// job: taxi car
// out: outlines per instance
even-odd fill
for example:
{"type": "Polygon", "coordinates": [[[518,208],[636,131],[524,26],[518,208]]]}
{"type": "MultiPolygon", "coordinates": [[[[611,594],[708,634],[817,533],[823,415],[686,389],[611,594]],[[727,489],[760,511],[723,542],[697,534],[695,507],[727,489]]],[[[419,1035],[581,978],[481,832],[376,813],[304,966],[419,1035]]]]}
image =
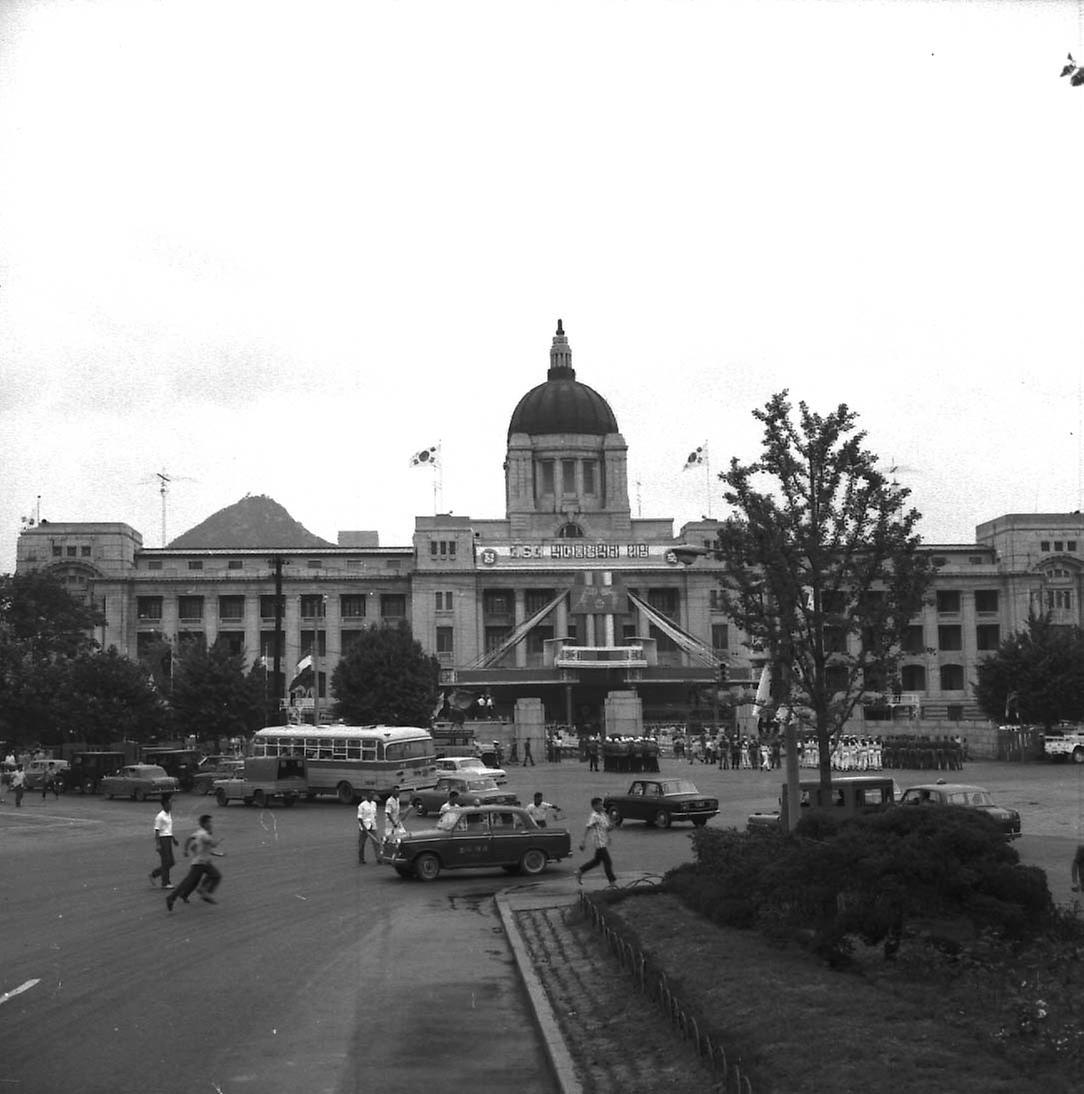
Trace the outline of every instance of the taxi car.
{"type": "Polygon", "coordinates": [[[513,793],[501,790],[493,779],[472,774],[455,776],[448,775],[439,777],[434,787],[416,791],[409,802],[413,809],[419,816],[438,812],[447,799],[451,790],[457,790],[464,804],[475,805],[521,805],[520,801],[513,793]]]}
{"type": "Polygon", "coordinates": [[[99,791],[109,799],[116,797],[128,797],[134,800],[143,801],[150,797],[158,797],[179,792],[180,786],[178,779],[168,775],[161,766],[147,764],[137,764],[124,767],[117,773],[105,776],[100,780],[99,791]]]}
{"type": "Polygon", "coordinates": [[[436,759],[436,768],[438,777],[442,775],[468,775],[491,778],[499,784],[505,782],[507,778],[507,773],[503,768],[487,766],[480,757],[470,756],[449,756],[436,759]]]}
{"type": "Polygon", "coordinates": [[[939,782],[907,788],[898,802],[902,806],[938,805],[962,807],[983,812],[999,823],[1008,839],[1013,839],[1021,835],[1021,818],[1017,810],[997,805],[987,789],[977,786],[965,784],[939,782]]]}
{"type": "Polygon", "coordinates": [[[654,777],[634,780],[625,794],[606,796],[603,806],[612,824],[619,827],[625,819],[641,820],[660,828],[668,828],[674,821],[690,821],[697,827],[706,825],[707,821],[719,812],[718,799],[701,794],[693,782],[687,779],[654,777]]]}
{"type": "Polygon", "coordinates": [[[524,808],[505,806],[467,806],[459,809],[449,828],[428,828],[407,833],[397,842],[385,844],[378,857],[381,863],[392,866],[400,876],[432,881],[444,870],[502,867],[508,873],[540,874],[549,862],[567,858],[571,853],[571,837],[566,829],[538,826],[524,808]]]}

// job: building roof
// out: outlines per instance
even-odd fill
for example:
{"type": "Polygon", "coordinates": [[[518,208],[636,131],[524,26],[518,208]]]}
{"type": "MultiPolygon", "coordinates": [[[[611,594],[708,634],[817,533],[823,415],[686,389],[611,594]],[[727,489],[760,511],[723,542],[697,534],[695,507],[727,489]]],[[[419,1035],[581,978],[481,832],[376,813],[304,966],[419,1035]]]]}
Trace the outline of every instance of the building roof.
{"type": "Polygon", "coordinates": [[[508,434],[524,433],[529,435],[552,434],[572,434],[605,435],[619,432],[615,416],[606,399],[593,389],[575,379],[575,371],[571,365],[571,354],[561,319],[558,324],[550,354],[550,364],[546,382],[535,387],[522,397],[512,414],[508,434]]]}

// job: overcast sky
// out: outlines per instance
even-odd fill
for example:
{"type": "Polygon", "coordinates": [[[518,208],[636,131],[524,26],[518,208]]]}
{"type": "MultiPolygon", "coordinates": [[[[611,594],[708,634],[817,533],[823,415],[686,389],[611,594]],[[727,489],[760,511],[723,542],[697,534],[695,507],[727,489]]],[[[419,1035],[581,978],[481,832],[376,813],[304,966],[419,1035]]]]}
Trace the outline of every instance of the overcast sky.
{"type": "Polygon", "coordinates": [[[689,449],[708,441],[712,470],[757,456],[760,435],[750,412],[783,387],[823,412],[844,401],[859,413],[870,445],[912,490],[927,542],[969,542],[977,523],[1004,513],[1082,509],[1082,366],[1084,362],[1084,89],[1058,77],[1068,51],[1084,60],[1081,3],[865,2],[364,2],[4,0],[0,12],[0,572],[13,569],[20,518],[36,514],[53,521],[126,521],[161,546],[160,470],[170,473],[169,538],[249,493],[271,495],[312,531],[333,541],[340,529],[378,529],[382,544],[409,544],[415,515],[434,512],[433,473],[408,466],[414,450],[441,444],[444,509],[476,517],[502,517],[506,426],[519,397],[545,378],[555,321],[563,317],[578,378],[608,398],[628,446],[633,514],[684,521],[725,509],[700,472],[682,470],[689,449]]]}

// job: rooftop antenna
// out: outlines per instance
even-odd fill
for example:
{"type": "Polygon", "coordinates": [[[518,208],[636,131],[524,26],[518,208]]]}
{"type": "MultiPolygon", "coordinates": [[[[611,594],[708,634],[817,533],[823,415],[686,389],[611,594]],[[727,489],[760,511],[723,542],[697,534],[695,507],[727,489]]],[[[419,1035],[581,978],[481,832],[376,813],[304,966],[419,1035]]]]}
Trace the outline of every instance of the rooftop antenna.
{"type": "Polygon", "coordinates": [[[158,484],[161,501],[161,545],[163,549],[167,544],[167,499],[170,483],[177,481],[197,481],[186,476],[176,476],[169,473],[164,469],[155,473],[152,477],[141,481],[142,484],[158,484]]]}

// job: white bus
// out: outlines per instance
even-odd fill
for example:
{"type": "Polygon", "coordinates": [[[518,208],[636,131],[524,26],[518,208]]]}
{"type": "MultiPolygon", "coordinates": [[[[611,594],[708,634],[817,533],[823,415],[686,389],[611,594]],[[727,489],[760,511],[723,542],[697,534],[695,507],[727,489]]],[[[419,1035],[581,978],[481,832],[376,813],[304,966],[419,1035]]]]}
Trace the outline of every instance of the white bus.
{"type": "Polygon", "coordinates": [[[355,803],[362,792],[372,791],[383,799],[396,784],[405,792],[433,786],[437,779],[434,742],[429,732],[421,728],[384,726],[322,726],[293,725],[263,728],[254,735],[253,756],[305,757],[308,776],[309,799],[319,794],[335,794],[343,804],[355,803]]]}

